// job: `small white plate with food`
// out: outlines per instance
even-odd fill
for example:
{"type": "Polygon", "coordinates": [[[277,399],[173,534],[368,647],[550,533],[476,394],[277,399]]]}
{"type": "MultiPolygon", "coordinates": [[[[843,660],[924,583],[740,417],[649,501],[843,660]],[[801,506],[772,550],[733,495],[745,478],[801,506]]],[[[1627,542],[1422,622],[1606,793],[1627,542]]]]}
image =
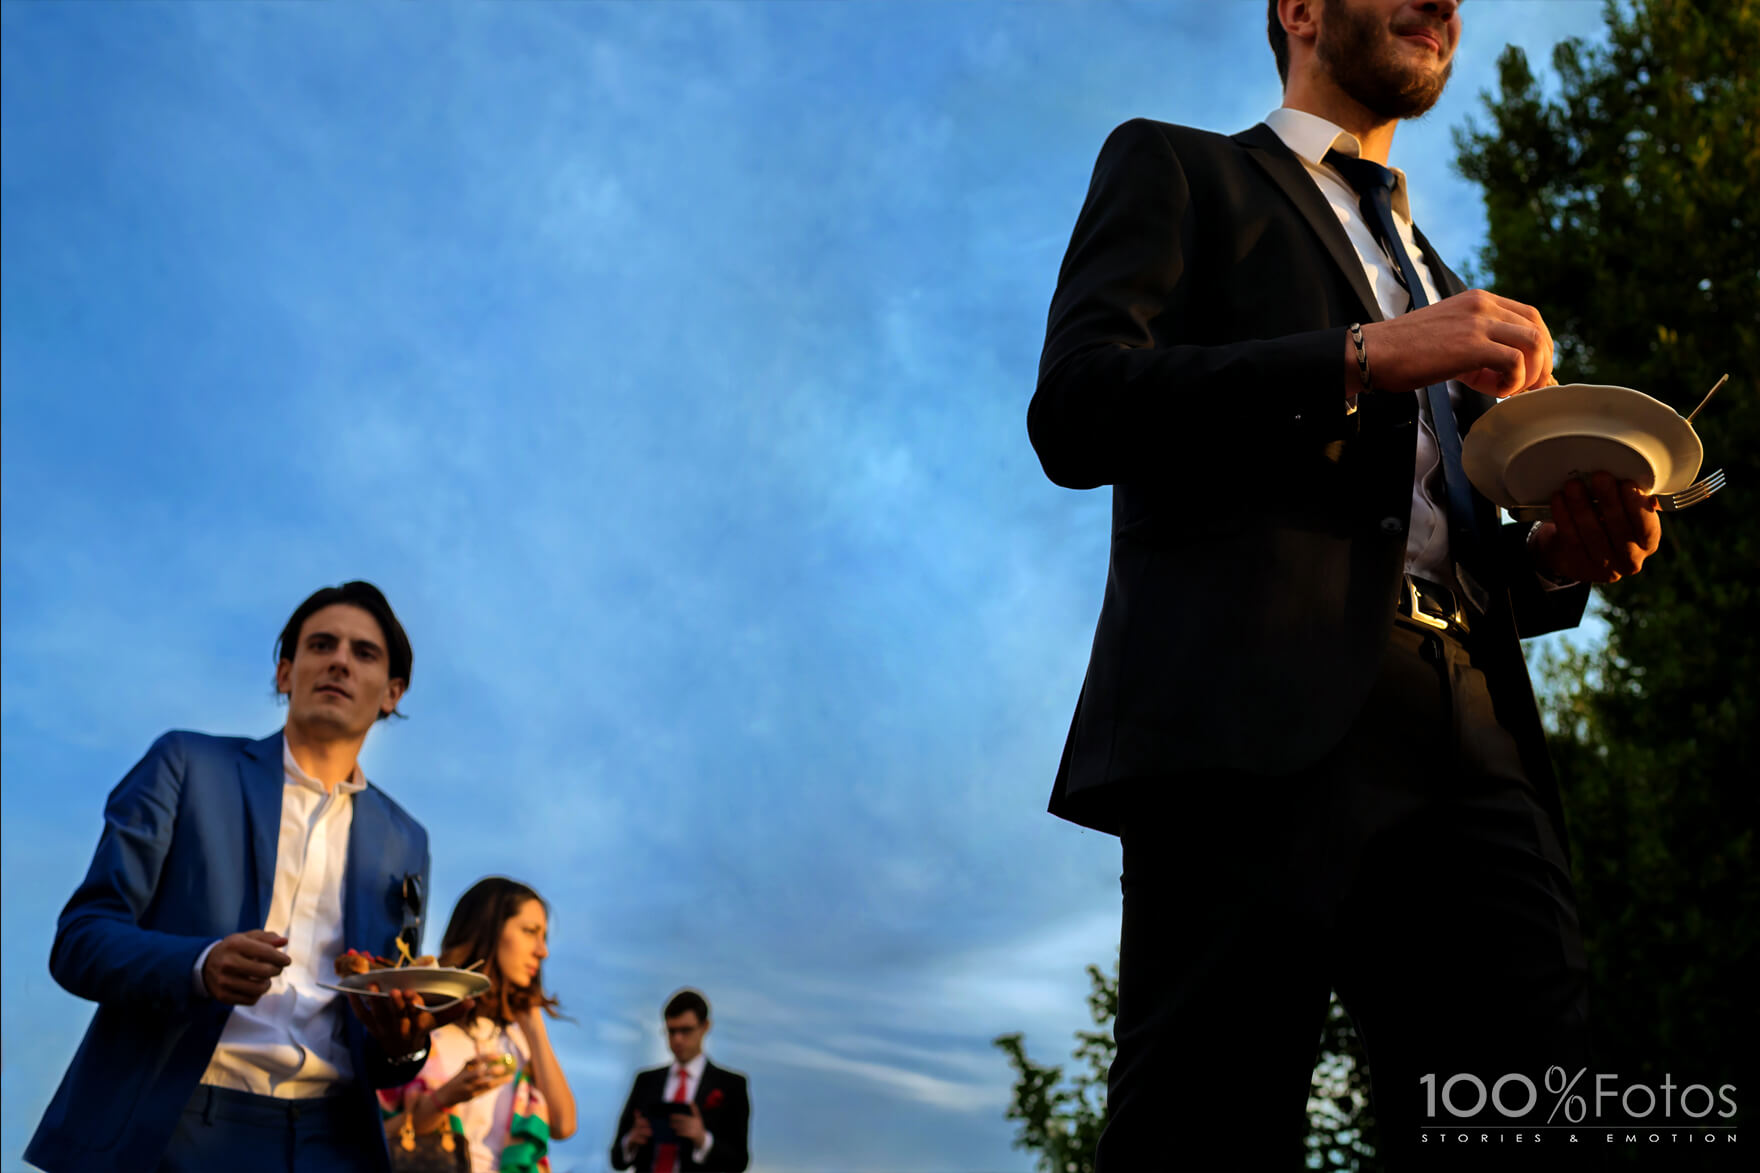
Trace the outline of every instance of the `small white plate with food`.
{"type": "Polygon", "coordinates": [[[385,997],[395,990],[422,994],[425,1007],[435,1009],[461,999],[479,996],[490,989],[491,983],[487,977],[472,970],[439,966],[433,957],[423,956],[405,964],[351,950],[336,960],[337,983],[318,983],[321,988],[344,994],[385,997]],[[368,989],[375,984],[378,990],[368,989]]]}

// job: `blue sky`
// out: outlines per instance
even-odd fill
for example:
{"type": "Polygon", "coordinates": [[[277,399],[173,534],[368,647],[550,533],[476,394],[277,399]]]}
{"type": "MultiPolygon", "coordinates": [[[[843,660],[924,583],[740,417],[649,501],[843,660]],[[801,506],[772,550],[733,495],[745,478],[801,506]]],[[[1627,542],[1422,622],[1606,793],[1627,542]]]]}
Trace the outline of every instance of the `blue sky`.
{"type": "MultiPolygon", "coordinates": [[[[702,986],[717,1008],[710,1054],[753,1077],[756,1171],[1026,1171],[1003,1113],[1010,1079],[992,1036],[1022,1029],[1036,1057],[1061,1057],[1086,1017],[1084,963],[1110,961],[1117,938],[1117,844],[1043,813],[1105,581],[1108,496],[1060,491],[1042,478],[1023,428],[1049,296],[1096,150],[1112,125],[1140,114],[1232,132],[1279,101],[1259,1],[590,4],[6,3],[3,10],[3,402],[0,577],[4,1075],[0,1168],[12,1169],[90,1014],[46,973],[55,915],[86,868],[107,791],[166,727],[261,735],[278,728],[270,649],[285,615],[314,587],[362,576],[387,590],[417,649],[406,722],[374,732],[367,772],[430,828],[438,909],[484,873],[530,881],[554,906],[548,979],[578,1022],[552,1031],[581,1106],[581,1133],[557,1148],[557,1172],[600,1170],[631,1072],[664,1058],[657,1009],[677,985],[702,986]]],[[[1557,39],[1603,32],[1593,0],[1472,0],[1451,92],[1395,142],[1420,224],[1450,260],[1469,263],[1484,234],[1477,192],[1452,174],[1449,130],[1475,112],[1510,39],[1540,67],[1557,39]]]]}

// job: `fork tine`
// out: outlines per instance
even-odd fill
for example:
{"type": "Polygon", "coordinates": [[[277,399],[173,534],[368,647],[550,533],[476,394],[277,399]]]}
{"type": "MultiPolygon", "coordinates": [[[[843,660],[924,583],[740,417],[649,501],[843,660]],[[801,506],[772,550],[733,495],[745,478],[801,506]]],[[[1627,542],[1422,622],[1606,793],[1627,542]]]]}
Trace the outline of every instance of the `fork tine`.
{"type": "Polygon", "coordinates": [[[1691,503],[1718,490],[1724,483],[1723,470],[1719,470],[1672,496],[1676,505],[1691,503]]]}
{"type": "Polygon", "coordinates": [[[1699,503],[1708,494],[1698,490],[1689,492],[1684,491],[1659,501],[1659,507],[1666,511],[1678,510],[1699,503]]]}
{"type": "Polygon", "coordinates": [[[1715,484],[1720,484],[1724,478],[1723,470],[1719,469],[1708,475],[1703,477],[1690,488],[1715,484]]]}
{"type": "Polygon", "coordinates": [[[1676,511],[1698,505],[1703,503],[1716,493],[1720,486],[1707,490],[1706,492],[1685,504],[1676,506],[1676,511]]]}
{"type": "Polygon", "coordinates": [[[1723,487],[1724,481],[1719,477],[1714,479],[1708,478],[1704,486],[1689,494],[1685,491],[1674,499],[1659,504],[1662,511],[1675,512],[1701,504],[1723,487]]]}

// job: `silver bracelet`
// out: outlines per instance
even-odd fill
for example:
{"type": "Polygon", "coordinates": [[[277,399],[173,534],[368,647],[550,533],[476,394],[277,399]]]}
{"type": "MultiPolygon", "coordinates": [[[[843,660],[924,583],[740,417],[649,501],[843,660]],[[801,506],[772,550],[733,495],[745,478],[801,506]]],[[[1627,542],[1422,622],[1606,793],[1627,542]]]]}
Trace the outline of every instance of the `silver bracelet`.
{"type": "Polygon", "coordinates": [[[1360,323],[1352,323],[1349,327],[1350,334],[1355,350],[1360,380],[1364,391],[1373,391],[1371,378],[1369,374],[1365,340],[1360,323]]]}

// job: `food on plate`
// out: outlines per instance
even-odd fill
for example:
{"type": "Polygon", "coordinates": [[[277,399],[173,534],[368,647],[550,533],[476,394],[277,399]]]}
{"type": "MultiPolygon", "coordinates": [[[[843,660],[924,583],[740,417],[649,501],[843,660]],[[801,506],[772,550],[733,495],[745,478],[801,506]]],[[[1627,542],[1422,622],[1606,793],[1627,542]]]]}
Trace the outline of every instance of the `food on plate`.
{"type": "Polygon", "coordinates": [[[350,949],[344,954],[336,958],[334,965],[337,974],[344,977],[356,974],[362,974],[373,970],[396,968],[398,963],[390,959],[377,956],[366,952],[350,949]]]}
{"type": "Polygon", "coordinates": [[[345,977],[380,970],[401,968],[407,963],[413,966],[438,967],[437,958],[431,954],[411,958],[401,939],[398,943],[403,956],[393,959],[379,956],[368,952],[351,949],[335,959],[334,967],[338,976],[345,977]]]}

